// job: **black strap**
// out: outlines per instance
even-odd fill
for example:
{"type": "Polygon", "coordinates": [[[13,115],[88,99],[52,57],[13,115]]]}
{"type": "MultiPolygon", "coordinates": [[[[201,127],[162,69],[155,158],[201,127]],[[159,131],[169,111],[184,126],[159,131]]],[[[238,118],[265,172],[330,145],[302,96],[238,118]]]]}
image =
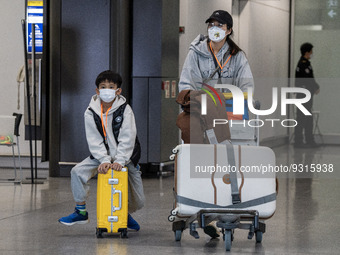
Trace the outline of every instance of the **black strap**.
{"type": "Polygon", "coordinates": [[[114,136],[115,139],[117,144],[119,143],[118,140],[118,138],[121,126],[123,122],[124,117],[124,113],[127,103],[125,103],[122,105],[113,113],[112,128],[114,136]]]}
{"type": "MultiPolygon", "coordinates": [[[[117,145],[119,143],[118,139],[121,126],[123,122],[124,117],[124,113],[127,103],[125,103],[119,107],[113,114],[112,128],[117,145]]],[[[141,148],[139,140],[137,136],[136,136],[134,148],[132,155],[130,159],[134,165],[135,166],[137,165],[141,156],[141,148]]]]}
{"type": "MultiPolygon", "coordinates": [[[[237,173],[234,171],[230,171],[231,192],[232,198],[232,202],[233,204],[237,204],[241,202],[240,193],[239,193],[237,177],[237,173]]],[[[234,152],[234,148],[232,144],[227,144],[226,147],[228,163],[232,168],[236,169],[236,165],[234,152]]]]}
{"type": "MultiPolygon", "coordinates": [[[[87,108],[92,112],[93,116],[97,129],[102,137],[103,137],[104,143],[106,149],[108,154],[109,154],[109,147],[106,140],[105,139],[105,138],[102,127],[101,120],[101,119],[95,112],[91,107],[87,108]]],[[[93,157],[91,154],[91,158],[93,157]]]]}

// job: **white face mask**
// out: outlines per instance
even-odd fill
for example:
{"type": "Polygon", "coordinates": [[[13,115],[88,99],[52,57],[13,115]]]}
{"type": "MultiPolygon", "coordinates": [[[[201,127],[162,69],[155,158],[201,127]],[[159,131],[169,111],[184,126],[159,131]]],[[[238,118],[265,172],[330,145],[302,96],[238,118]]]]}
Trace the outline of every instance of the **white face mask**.
{"type": "Polygon", "coordinates": [[[212,27],[208,29],[209,39],[214,42],[219,42],[223,40],[225,38],[226,32],[222,29],[215,26],[213,27],[212,27]]]}
{"type": "Polygon", "coordinates": [[[314,54],[310,54],[310,59],[312,59],[313,55],[314,54]]]}
{"type": "Polygon", "coordinates": [[[99,97],[100,95],[101,100],[107,103],[111,102],[112,101],[113,101],[116,96],[116,91],[118,90],[112,89],[100,89],[99,92],[100,92],[99,97]]]}

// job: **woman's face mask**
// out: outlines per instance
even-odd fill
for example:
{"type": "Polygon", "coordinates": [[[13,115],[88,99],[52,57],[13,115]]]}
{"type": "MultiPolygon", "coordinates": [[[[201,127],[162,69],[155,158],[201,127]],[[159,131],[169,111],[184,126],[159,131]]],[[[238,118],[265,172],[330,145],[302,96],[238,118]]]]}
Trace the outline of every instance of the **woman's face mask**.
{"type": "Polygon", "coordinates": [[[99,92],[100,94],[99,95],[102,101],[106,102],[107,103],[112,102],[116,96],[116,92],[118,89],[117,90],[113,89],[100,89],[99,92]]]}
{"type": "Polygon", "coordinates": [[[218,42],[222,41],[225,37],[226,35],[226,31],[223,30],[223,29],[216,26],[214,26],[208,29],[208,31],[209,39],[214,42],[218,42]]]}

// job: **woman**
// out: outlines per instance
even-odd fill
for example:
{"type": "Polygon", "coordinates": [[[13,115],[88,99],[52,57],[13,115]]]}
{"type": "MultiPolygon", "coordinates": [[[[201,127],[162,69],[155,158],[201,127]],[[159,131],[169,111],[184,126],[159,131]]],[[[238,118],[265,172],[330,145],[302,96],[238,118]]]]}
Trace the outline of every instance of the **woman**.
{"type": "Polygon", "coordinates": [[[206,21],[208,24],[208,37],[201,35],[197,36],[191,44],[182,71],[179,84],[179,91],[186,90],[186,89],[193,90],[201,88],[203,83],[211,85],[220,84],[231,84],[239,87],[242,91],[246,92],[248,87],[252,87],[254,86],[252,74],[248,62],[244,53],[230,38],[233,32],[233,20],[230,14],[223,10],[216,10],[206,21]]]}

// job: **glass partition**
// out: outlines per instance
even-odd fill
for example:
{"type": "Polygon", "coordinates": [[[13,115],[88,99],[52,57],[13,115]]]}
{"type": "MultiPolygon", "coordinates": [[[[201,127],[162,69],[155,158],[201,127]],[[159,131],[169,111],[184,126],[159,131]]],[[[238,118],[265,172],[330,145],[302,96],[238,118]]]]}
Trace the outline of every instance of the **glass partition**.
{"type": "Polygon", "coordinates": [[[339,126],[340,120],[340,116],[339,112],[340,106],[340,68],[340,46],[339,48],[340,35],[339,31],[340,27],[340,0],[295,0],[293,4],[294,11],[292,16],[293,24],[293,35],[291,71],[292,77],[295,77],[295,69],[301,55],[300,50],[300,45],[307,41],[313,45],[313,56],[311,62],[316,80],[320,86],[320,93],[314,96],[313,110],[314,112],[314,122],[318,119],[317,127],[315,129],[316,134],[322,133],[323,137],[317,137],[325,139],[330,143],[340,143],[340,130],[339,126]]]}

